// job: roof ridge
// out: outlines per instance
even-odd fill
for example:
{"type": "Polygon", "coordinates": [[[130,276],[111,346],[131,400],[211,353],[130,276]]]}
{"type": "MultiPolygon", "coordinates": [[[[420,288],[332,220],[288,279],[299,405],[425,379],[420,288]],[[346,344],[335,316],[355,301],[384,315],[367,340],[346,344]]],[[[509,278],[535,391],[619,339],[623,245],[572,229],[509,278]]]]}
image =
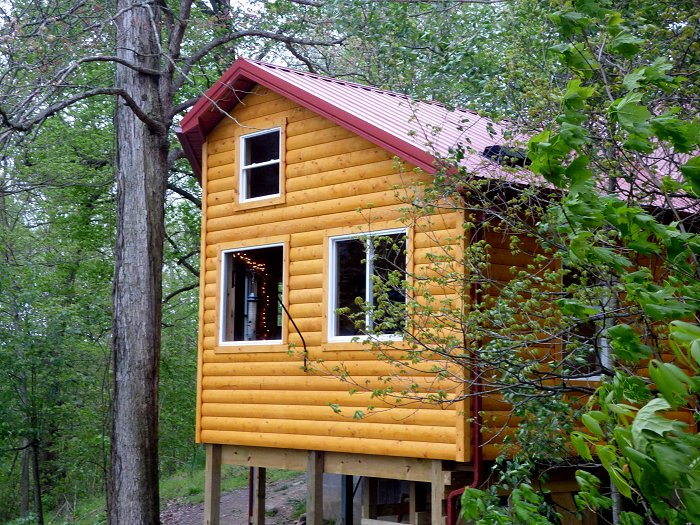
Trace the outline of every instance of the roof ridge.
{"type": "Polygon", "coordinates": [[[448,111],[456,111],[481,116],[477,111],[456,106],[452,109],[443,103],[431,100],[423,100],[415,98],[407,94],[350,81],[339,78],[322,75],[289,67],[254,59],[245,58],[246,61],[268,68],[281,70],[290,73],[314,78],[321,81],[337,83],[349,87],[356,88],[405,99],[406,101],[430,105],[440,107],[448,111]]]}

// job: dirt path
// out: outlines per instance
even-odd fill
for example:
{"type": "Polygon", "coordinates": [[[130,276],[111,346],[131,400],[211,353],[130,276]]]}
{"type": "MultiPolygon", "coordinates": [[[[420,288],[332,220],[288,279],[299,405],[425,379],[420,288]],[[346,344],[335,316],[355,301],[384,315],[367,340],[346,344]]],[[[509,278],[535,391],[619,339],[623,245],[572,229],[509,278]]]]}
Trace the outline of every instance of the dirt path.
{"type": "MultiPolygon", "coordinates": [[[[290,525],[297,522],[291,516],[299,503],[304,501],[306,494],[306,484],[303,474],[301,476],[268,484],[266,492],[266,525],[290,525]]],[[[161,513],[161,525],[202,525],[204,517],[203,504],[197,504],[183,503],[177,500],[168,501],[161,513]]],[[[248,487],[222,494],[221,503],[221,525],[247,525],[248,511],[248,487]]]]}

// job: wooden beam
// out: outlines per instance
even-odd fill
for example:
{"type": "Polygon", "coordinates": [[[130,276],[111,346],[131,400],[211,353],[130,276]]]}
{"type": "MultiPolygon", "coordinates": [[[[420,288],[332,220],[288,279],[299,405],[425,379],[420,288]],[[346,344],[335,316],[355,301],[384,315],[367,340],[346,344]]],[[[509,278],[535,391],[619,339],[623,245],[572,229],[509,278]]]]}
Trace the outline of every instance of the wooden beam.
{"type": "Polygon", "coordinates": [[[252,488],[253,492],[253,506],[252,525],[264,525],[265,521],[266,482],[266,469],[263,467],[253,467],[253,484],[252,488]]]}
{"type": "Polygon", "coordinates": [[[308,451],[307,476],[307,490],[306,525],[323,525],[323,483],[324,461],[324,453],[319,451],[308,451]]]}
{"type": "Polygon", "coordinates": [[[222,461],[224,464],[248,466],[252,466],[290,470],[305,471],[307,467],[307,453],[303,450],[279,449],[243,446],[229,446],[223,445],[222,461]]]}
{"type": "MultiPolygon", "coordinates": [[[[326,452],[324,459],[324,472],[338,474],[415,481],[432,482],[432,460],[416,458],[407,458],[361,454],[330,452],[326,452]]],[[[301,471],[307,470],[308,453],[304,450],[299,450],[280,448],[271,448],[237,445],[223,445],[222,460],[224,464],[267,467],[301,471]]]]}
{"type": "Polygon", "coordinates": [[[218,445],[206,444],[206,451],[205,482],[204,521],[205,525],[219,525],[220,521],[220,504],[221,482],[221,464],[222,446],[218,445]]]}
{"type": "Polygon", "coordinates": [[[443,504],[445,497],[445,491],[444,478],[441,460],[433,460],[432,465],[431,496],[431,521],[432,525],[444,525],[445,521],[444,516],[443,504]]]}
{"type": "Polygon", "coordinates": [[[329,473],[402,480],[431,481],[431,460],[415,458],[406,458],[361,454],[327,452],[325,460],[325,471],[329,473]]]}

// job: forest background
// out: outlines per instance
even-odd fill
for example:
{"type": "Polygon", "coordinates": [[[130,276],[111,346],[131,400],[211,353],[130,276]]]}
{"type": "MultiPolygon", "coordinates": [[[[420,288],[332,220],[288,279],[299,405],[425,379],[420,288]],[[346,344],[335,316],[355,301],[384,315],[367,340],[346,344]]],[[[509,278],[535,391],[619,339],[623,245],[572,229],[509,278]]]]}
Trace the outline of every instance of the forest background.
{"type": "MultiPolygon", "coordinates": [[[[596,81],[608,70],[616,76],[599,84],[597,110],[623,97],[612,88],[635,94],[617,121],[640,152],[649,137],[668,139],[677,150],[697,151],[697,128],[674,123],[693,123],[698,105],[699,18],[694,1],[546,2],[531,0],[372,1],[324,0],[134,2],[62,1],[48,3],[15,0],[0,5],[0,410],[0,522],[31,513],[41,523],[42,511],[62,513],[68,521],[81,498],[109,493],[110,449],[113,445],[114,367],[120,351],[119,291],[111,287],[124,259],[123,219],[132,204],[123,177],[125,152],[140,146],[124,141],[125,118],[120,112],[128,111],[157,139],[156,149],[167,171],[155,171],[151,191],[160,195],[164,216],[153,214],[155,244],[162,242],[162,298],[156,270],[150,302],[164,305],[152,319],[163,331],[152,335],[147,358],[160,381],[157,395],[151,396],[157,410],[158,463],[161,477],[198,465],[202,456],[193,439],[197,322],[200,189],[173,137],[172,127],[197,98],[240,56],[286,64],[510,119],[521,134],[531,136],[555,126],[573,130],[582,122],[571,115],[596,102],[594,95],[569,81],[596,81]],[[151,32],[146,64],[125,57],[123,14],[146,12],[144,31],[151,32]],[[128,73],[145,82],[158,78],[148,104],[130,95],[128,73]],[[673,124],[641,129],[664,104],[675,107],[673,124]],[[616,40],[612,55],[590,56],[586,44],[616,40]],[[648,85],[666,95],[643,101],[648,85]],[[622,81],[646,66],[633,85],[622,81]],[[603,8],[621,13],[613,24],[603,8]]],[[[690,162],[674,192],[698,193],[698,162],[690,162]]],[[[697,301],[687,287],[668,296],[684,295],[693,308],[659,315],[665,320],[696,315],[697,301]]],[[[569,151],[591,143],[580,135],[550,157],[561,164],[569,151]]],[[[161,268],[157,245],[150,264],[161,268]]]]}

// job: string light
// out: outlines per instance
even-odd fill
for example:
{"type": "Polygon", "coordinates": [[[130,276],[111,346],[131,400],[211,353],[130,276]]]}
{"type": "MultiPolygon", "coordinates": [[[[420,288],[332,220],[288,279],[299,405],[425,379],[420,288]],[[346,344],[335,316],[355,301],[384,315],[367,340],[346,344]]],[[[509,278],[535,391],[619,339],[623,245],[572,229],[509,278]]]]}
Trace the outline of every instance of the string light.
{"type": "Polygon", "coordinates": [[[244,252],[233,252],[232,257],[242,262],[251,273],[260,276],[260,294],[264,299],[264,306],[259,313],[260,315],[258,320],[261,330],[264,335],[263,340],[269,339],[269,331],[267,325],[267,313],[270,307],[270,297],[267,291],[267,280],[268,276],[267,265],[263,262],[257,261],[253,259],[244,252]]]}

